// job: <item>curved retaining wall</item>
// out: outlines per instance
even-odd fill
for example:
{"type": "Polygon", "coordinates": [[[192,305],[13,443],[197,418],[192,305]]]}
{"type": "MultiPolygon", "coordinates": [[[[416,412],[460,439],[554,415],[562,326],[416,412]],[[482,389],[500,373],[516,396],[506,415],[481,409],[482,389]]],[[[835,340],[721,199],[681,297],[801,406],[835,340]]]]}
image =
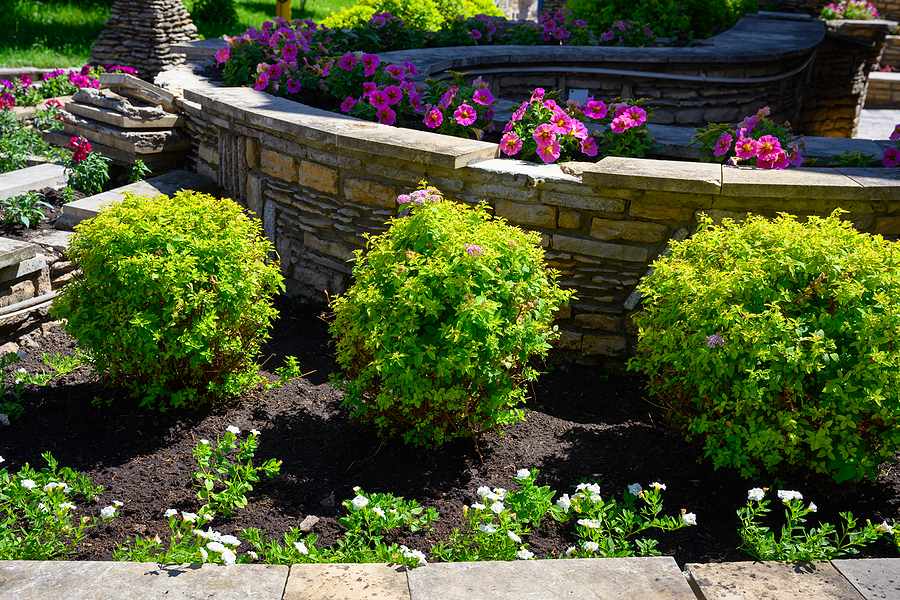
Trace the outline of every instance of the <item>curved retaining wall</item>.
{"type": "Polygon", "coordinates": [[[197,171],[216,178],[221,186],[259,216],[280,257],[289,295],[320,303],[348,288],[353,250],[363,247],[365,235],[385,231],[385,222],[396,214],[396,195],[413,190],[423,178],[454,200],[469,203],[485,201],[511,223],[541,233],[548,265],[560,270],[562,286],[576,289],[578,298],[557,317],[562,334],[558,348],[580,359],[620,362],[631,353],[635,337],[630,318],[640,303],[635,287],[672,238],[685,238],[694,226],[701,210],[717,218],[750,212],[773,216],[777,211],[824,215],[842,207],[860,230],[900,235],[900,169],[810,169],[771,171],[688,162],[607,158],[595,164],[540,165],[498,158],[498,145],[375,124],[311,108],[246,88],[185,90],[185,105],[194,139],[197,171]]]}

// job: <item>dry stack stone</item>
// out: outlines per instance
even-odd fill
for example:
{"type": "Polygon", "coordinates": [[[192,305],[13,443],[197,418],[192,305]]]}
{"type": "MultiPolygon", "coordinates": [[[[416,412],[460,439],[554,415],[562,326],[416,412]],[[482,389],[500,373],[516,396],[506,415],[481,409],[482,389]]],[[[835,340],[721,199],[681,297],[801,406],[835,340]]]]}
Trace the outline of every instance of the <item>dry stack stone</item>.
{"type": "Polygon", "coordinates": [[[118,0],[113,6],[105,28],[91,49],[91,64],[118,64],[136,68],[141,78],[151,80],[160,72],[181,64],[185,55],[172,52],[170,46],[177,43],[199,40],[196,28],[180,0],[118,0]]]}

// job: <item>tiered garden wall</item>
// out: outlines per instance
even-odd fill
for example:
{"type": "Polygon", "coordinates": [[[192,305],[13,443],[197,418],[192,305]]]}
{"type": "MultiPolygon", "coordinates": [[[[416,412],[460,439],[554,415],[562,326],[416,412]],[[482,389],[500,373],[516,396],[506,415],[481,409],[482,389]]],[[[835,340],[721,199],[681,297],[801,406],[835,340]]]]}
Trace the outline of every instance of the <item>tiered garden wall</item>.
{"type": "Polygon", "coordinates": [[[540,233],[548,264],[561,272],[562,285],[577,290],[578,299],[559,315],[559,348],[579,358],[619,363],[631,352],[635,333],[630,319],[640,300],[634,288],[670,239],[688,236],[701,210],[718,218],[750,212],[772,215],[779,211],[825,215],[841,207],[861,230],[900,235],[900,200],[895,192],[900,172],[884,169],[809,169],[771,171],[687,162],[607,158],[596,164],[540,165],[499,159],[495,144],[385,126],[314,109],[246,88],[185,91],[185,106],[194,135],[196,166],[259,216],[280,257],[289,295],[322,303],[349,285],[353,251],[363,247],[365,234],[385,231],[385,221],[396,215],[396,195],[414,189],[422,179],[439,188],[450,198],[469,203],[484,201],[509,222],[540,233]]]}

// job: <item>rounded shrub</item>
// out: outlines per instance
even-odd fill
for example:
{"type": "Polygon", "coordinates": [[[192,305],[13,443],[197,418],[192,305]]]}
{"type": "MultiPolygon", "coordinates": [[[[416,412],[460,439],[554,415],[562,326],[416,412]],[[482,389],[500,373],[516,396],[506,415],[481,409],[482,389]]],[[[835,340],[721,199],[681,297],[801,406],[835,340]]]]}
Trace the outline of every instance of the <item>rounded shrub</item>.
{"type": "Polygon", "coordinates": [[[353,416],[375,424],[382,435],[401,436],[408,443],[421,446],[437,446],[457,437],[473,437],[524,417],[517,407],[524,399],[523,382],[535,379],[537,373],[526,364],[533,355],[545,355],[555,334],[552,313],[572,295],[558,287],[555,273],[545,267],[537,233],[527,233],[490,216],[485,205],[469,207],[444,200],[436,189],[428,188],[398,197],[398,202],[411,204],[409,215],[392,219],[386,233],[368,238],[365,251],[357,251],[353,274],[355,281],[347,293],[333,300],[335,319],[330,329],[337,342],[337,358],[347,380],[334,379],[345,391],[344,404],[350,408],[353,416]]]}
{"type": "Polygon", "coordinates": [[[354,5],[331,14],[322,21],[322,25],[335,29],[352,28],[362,21],[367,21],[376,13],[387,13],[402,18],[407,27],[427,31],[437,31],[445,21],[454,19],[458,16],[471,17],[481,14],[492,16],[504,16],[491,0],[360,0],[354,5]]]}
{"type": "Polygon", "coordinates": [[[672,245],[671,254],[655,262],[655,269],[642,285],[644,311],[634,319],[639,328],[638,352],[628,365],[650,377],[650,388],[688,438],[705,439],[705,453],[716,467],[736,468],[745,477],[755,477],[762,471],[803,468],[831,475],[837,482],[873,477],[878,466],[900,448],[900,275],[900,252],[894,244],[876,236],[858,233],[836,213],[827,218],[811,217],[803,224],[785,213],[772,221],[753,215],[740,224],[725,220],[719,227],[704,217],[694,237],[672,245]]]}
{"type": "Polygon", "coordinates": [[[260,235],[260,226],[233,201],[200,193],[183,191],[171,198],[161,195],[150,198],[133,194],[100,210],[98,216],[77,226],[67,253],[81,267],[81,275],[61,291],[52,308],[56,318],[64,318],[64,328],[90,356],[95,372],[142,398],[142,405],[164,410],[240,393],[259,378],[254,359],[276,312],[270,300],[283,284],[277,264],[267,258],[271,244],[260,235]]]}

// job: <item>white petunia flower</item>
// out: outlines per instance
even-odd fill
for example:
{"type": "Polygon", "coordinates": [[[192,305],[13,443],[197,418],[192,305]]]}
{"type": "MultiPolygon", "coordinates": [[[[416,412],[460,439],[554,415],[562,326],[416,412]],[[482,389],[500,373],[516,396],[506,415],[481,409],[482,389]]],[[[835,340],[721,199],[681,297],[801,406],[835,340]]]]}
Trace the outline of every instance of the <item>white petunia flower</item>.
{"type": "Polygon", "coordinates": [[[112,519],[115,515],[116,507],[112,506],[106,506],[100,510],[100,515],[102,519],[112,519]]]}
{"type": "Polygon", "coordinates": [[[251,429],[251,434],[258,436],[262,434],[261,433],[260,431],[255,429],[251,429]]]}
{"type": "Polygon", "coordinates": [[[221,535],[219,539],[223,544],[230,546],[237,546],[241,544],[241,540],[234,536],[228,535],[221,535]]]}
{"type": "Polygon", "coordinates": [[[200,547],[201,558],[201,562],[206,562],[208,559],[208,554],[205,549],[201,548],[200,547]]]}
{"type": "Polygon", "coordinates": [[[353,489],[354,493],[358,493],[361,489],[361,487],[359,486],[355,486],[351,489],[353,489]]]}
{"type": "Polygon", "coordinates": [[[515,479],[526,479],[530,477],[531,473],[529,469],[519,469],[517,472],[515,479]]]}
{"type": "Polygon", "coordinates": [[[658,482],[654,482],[650,484],[650,488],[651,487],[657,490],[667,490],[666,485],[658,482]]]}
{"type": "Polygon", "coordinates": [[[568,513],[571,503],[571,501],[568,494],[564,494],[557,500],[556,504],[563,509],[566,514],[568,513]]]}
{"type": "Polygon", "coordinates": [[[491,511],[495,513],[495,514],[499,514],[503,512],[504,508],[503,504],[499,501],[492,503],[491,507],[491,511]]]}
{"type": "Polygon", "coordinates": [[[0,425],[9,426],[10,422],[7,414],[0,414],[0,425]]]}
{"type": "Polygon", "coordinates": [[[600,521],[596,519],[578,519],[577,524],[590,529],[599,529],[602,525],[600,521]]]}
{"type": "Polygon", "coordinates": [[[64,502],[59,505],[59,507],[65,510],[73,510],[76,508],[74,504],[68,502],[64,502]]]}
{"type": "Polygon", "coordinates": [[[492,534],[496,532],[497,531],[496,527],[492,524],[480,524],[479,527],[480,530],[485,533],[492,534]]]}
{"type": "Polygon", "coordinates": [[[421,551],[415,550],[410,549],[404,545],[400,545],[400,551],[408,558],[413,558],[418,560],[418,565],[423,565],[427,564],[425,555],[421,551]]]}
{"type": "Polygon", "coordinates": [[[765,491],[760,488],[751,488],[748,493],[748,500],[753,501],[758,501],[756,502],[762,501],[765,495],[765,491]]]}
{"type": "Polygon", "coordinates": [[[599,547],[598,543],[591,541],[587,541],[583,542],[583,548],[587,551],[592,552],[596,552],[599,548],[599,547]]]}
{"type": "Polygon", "coordinates": [[[176,509],[167,509],[164,514],[166,518],[170,518],[178,515],[178,510],[176,509]]]}
{"type": "Polygon", "coordinates": [[[800,492],[788,490],[779,490],[777,493],[779,499],[786,503],[792,500],[801,500],[804,498],[800,492]]]}
{"type": "Polygon", "coordinates": [[[567,548],[566,553],[565,551],[566,556],[570,556],[571,555],[578,550],[576,546],[572,546],[567,548]]]}
{"type": "Polygon", "coordinates": [[[294,543],[294,545],[298,552],[304,555],[308,555],[309,553],[308,549],[304,542],[299,541],[294,543]]]}
{"type": "Polygon", "coordinates": [[[229,565],[235,564],[237,558],[235,553],[231,549],[225,548],[221,553],[221,557],[223,561],[224,565],[228,566],[229,565]]]}
{"type": "Polygon", "coordinates": [[[502,488],[496,488],[493,490],[497,497],[501,500],[505,499],[505,498],[507,494],[508,493],[506,489],[502,488]]]}
{"type": "Polygon", "coordinates": [[[893,527],[885,521],[881,525],[876,526],[876,530],[880,533],[885,534],[890,534],[894,533],[893,527]]]}
{"type": "Polygon", "coordinates": [[[209,440],[205,439],[201,439],[200,442],[201,444],[206,445],[210,445],[210,444],[209,440]]]}
{"type": "Polygon", "coordinates": [[[373,512],[381,518],[385,518],[385,514],[383,510],[379,507],[375,507],[374,509],[373,507],[373,512]]]}
{"type": "Polygon", "coordinates": [[[256,560],[258,559],[258,555],[256,552],[252,551],[248,551],[247,554],[252,560],[256,560]]]}
{"type": "Polygon", "coordinates": [[[628,486],[628,492],[635,496],[639,496],[643,490],[639,483],[635,483],[628,486]]]}
{"type": "Polygon", "coordinates": [[[360,495],[356,495],[358,496],[354,497],[351,503],[354,510],[357,511],[362,509],[369,503],[369,499],[360,495]]]}
{"type": "Polygon", "coordinates": [[[196,522],[198,518],[198,514],[182,511],[182,516],[185,521],[188,521],[194,523],[196,522]]]}
{"type": "Polygon", "coordinates": [[[44,492],[50,492],[57,488],[67,489],[69,487],[65,483],[55,482],[50,482],[43,487],[44,492]]]}
{"type": "Polygon", "coordinates": [[[485,510],[486,506],[480,503],[473,503],[472,506],[473,509],[480,510],[485,510]]]}
{"type": "Polygon", "coordinates": [[[696,525],[697,521],[696,520],[696,515],[693,513],[686,513],[682,515],[683,522],[688,525],[696,525]]]}
{"type": "Polygon", "coordinates": [[[119,501],[113,501],[113,506],[117,508],[123,506],[123,503],[119,501]]]}
{"type": "Polygon", "coordinates": [[[221,542],[215,541],[211,541],[206,544],[206,548],[211,551],[214,552],[222,553],[226,548],[221,542]]]}
{"type": "Polygon", "coordinates": [[[231,425],[226,428],[226,431],[236,435],[240,434],[241,430],[241,429],[235,426],[231,425]]]}
{"type": "Polygon", "coordinates": [[[492,493],[489,487],[485,486],[482,486],[477,489],[476,493],[482,498],[484,498],[492,493]]]}
{"type": "Polygon", "coordinates": [[[48,513],[50,512],[46,505],[43,503],[38,503],[38,508],[43,512],[48,513]]]}
{"type": "Polygon", "coordinates": [[[517,553],[517,559],[524,560],[528,560],[533,558],[534,554],[526,549],[522,547],[517,553]]]}
{"type": "Polygon", "coordinates": [[[517,543],[521,543],[521,539],[518,535],[511,531],[508,531],[507,534],[509,538],[513,541],[517,543]]]}
{"type": "Polygon", "coordinates": [[[202,516],[203,520],[207,522],[211,522],[215,518],[214,514],[211,514],[207,513],[202,516]]]}
{"type": "Polygon", "coordinates": [[[809,512],[817,512],[817,506],[813,503],[811,501],[808,508],[809,512]]]}
{"type": "Polygon", "coordinates": [[[37,487],[35,483],[32,479],[25,479],[21,481],[21,486],[28,489],[33,489],[37,487]]]}

